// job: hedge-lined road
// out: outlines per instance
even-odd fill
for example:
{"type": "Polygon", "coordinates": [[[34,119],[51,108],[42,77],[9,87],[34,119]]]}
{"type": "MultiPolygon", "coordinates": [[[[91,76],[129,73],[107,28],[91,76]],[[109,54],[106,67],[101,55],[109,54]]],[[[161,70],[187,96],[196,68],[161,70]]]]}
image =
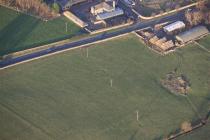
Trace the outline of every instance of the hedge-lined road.
{"type": "Polygon", "coordinates": [[[102,33],[98,35],[91,37],[83,39],[82,39],[78,41],[67,43],[64,45],[58,46],[48,49],[36,52],[18,57],[9,59],[8,60],[4,60],[0,62],[0,69],[3,69],[17,64],[25,62],[42,57],[46,56],[50,54],[56,53],[80,46],[89,45],[87,44],[93,43],[107,39],[115,37],[129,33],[136,30],[142,29],[147,27],[152,26],[159,23],[166,22],[170,22],[180,20],[185,16],[183,16],[184,12],[180,12],[178,13],[161,18],[159,18],[151,20],[143,21],[142,22],[140,21],[126,28],[115,31],[114,32],[102,33]]]}

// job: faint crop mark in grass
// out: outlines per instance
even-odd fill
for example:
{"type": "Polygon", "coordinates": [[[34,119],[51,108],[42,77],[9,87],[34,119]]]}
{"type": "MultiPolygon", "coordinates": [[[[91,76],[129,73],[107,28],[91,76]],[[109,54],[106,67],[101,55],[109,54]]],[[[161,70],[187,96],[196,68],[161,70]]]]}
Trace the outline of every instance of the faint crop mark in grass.
{"type": "Polygon", "coordinates": [[[186,96],[186,98],[188,102],[192,108],[195,113],[196,113],[200,120],[201,119],[202,119],[201,115],[198,110],[196,106],[189,97],[190,96],[186,96]]]}
{"type": "Polygon", "coordinates": [[[210,113],[210,108],[209,111],[206,116],[206,117],[209,121],[210,113]]]}
{"type": "Polygon", "coordinates": [[[14,114],[14,117],[15,115],[18,119],[22,120],[22,121],[30,126],[31,126],[42,133],[43,134],[50,138],[50,139],[54,139],[50,134],[43,129],[39,127],[35,124],[31,122],[16,112],[12,109],[6,105],[0,102],[0,107],[5,110],[13,114],[14,114]]]}
{"type": "Polygon", "coordinates": [[[176,71],[180,68],[182,67],[182,63],[184,63],[182,61],[184,60],[184,56],[183,52],[178,50],[177,53],[178,57],[177,55],[178,63],[176,67],[175,66],[175,71],[176,71]]]}
{"type": "Polygon", "coordinates": [[[134,131],[134,132],[129,139],[130,140],[135,140],[135,138],[139,130],[139,127],[138,129],[134,131]]]}

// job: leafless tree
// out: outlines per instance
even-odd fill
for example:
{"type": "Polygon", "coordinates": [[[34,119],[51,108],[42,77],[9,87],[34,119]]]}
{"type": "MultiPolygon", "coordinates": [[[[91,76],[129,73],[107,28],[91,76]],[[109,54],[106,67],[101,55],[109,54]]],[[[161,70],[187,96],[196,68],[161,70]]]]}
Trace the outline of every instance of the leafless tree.
{"type": "Polygon", "coordinates": [[[8,6],[12,6],[18,9],[26,12],[31,13],[35,15],[39,16],[43,18],[47,18],[48,19],[53,17],[57,14],[55,12],[51,11],[51,9],[43,2],[41,1],[43,0],[0,0],[0,3],[3,4],[7,5],[8,6]]]}

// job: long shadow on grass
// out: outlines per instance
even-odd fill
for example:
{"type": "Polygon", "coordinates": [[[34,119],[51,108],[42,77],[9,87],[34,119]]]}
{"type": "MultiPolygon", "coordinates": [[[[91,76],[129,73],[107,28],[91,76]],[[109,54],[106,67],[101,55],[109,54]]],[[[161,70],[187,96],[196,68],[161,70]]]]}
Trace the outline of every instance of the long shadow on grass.
{"type": "Polygon", "coordinates": [[[61,37],[56,38],[52,39],[49,39],[45,41],[42,41],[38,43],[32,43],[31,45],[27,45],[20,47],[23,49],[33,48],[38,47],[42,45],[49,44],[55,42],[62,41],[60,40],[70,39],[70,38],[84,34],[87,34],[87,31],[81,29],[78,33],[68,35],[64,35],[61,37]]]}
{"type": "Polygon", "coordinates": [[[20,15],[11,22],[4,28],[0,31],[0,55],[3,55],[7,53],[17,51],[21,49],[17,46],[22,42],[24,42],[27,37],[38,24],[39,22],[39,20],[34,19],[25,15],[20,15]]]}

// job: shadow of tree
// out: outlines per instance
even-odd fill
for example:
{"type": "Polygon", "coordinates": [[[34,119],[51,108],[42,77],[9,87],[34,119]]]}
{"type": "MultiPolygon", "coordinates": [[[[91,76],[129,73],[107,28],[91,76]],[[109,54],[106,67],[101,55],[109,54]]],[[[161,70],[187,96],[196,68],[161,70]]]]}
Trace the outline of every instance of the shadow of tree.
{"type": "Polygon", "coordinates": [[[18,50],[17,46],[22,42],[24,42],[27,37],[38,24],[39,22],[39,20],[35,20],[32,18],[27,17],[29,16],[24,15],[20,15],[12,21],[4,28],[0,31],[0,55],[2,55],[6,53],[11,52],[11,50],[18,50]]]}

